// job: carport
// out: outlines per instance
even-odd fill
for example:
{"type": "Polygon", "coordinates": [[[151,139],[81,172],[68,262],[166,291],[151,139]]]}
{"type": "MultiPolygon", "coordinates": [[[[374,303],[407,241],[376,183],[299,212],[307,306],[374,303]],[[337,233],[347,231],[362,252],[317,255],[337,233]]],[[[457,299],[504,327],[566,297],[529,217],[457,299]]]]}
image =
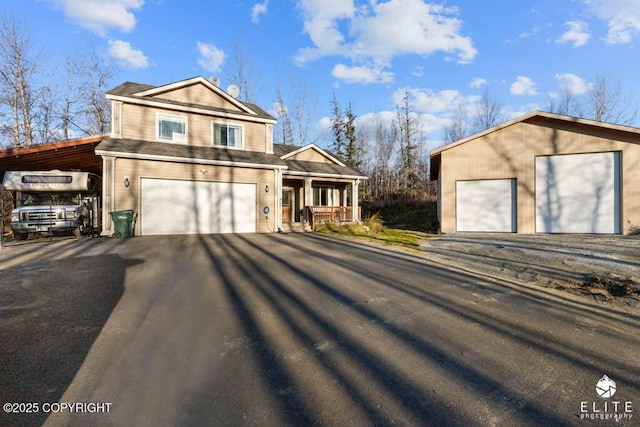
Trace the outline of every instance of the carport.
{"type": "Polygon", "coordinates": [[[65,170],[81,170],[102,176],[102,159],[95,154],[95,146],[102,141],[103,135],[81,138],[17,148],[10,148],[0,151],[0,175],[4,175],[4,171],[27,170],[50,170],[54,169],[65,170]]]}
{"type": "MultiPolygon", "coordinates": [[[[79,170],[96,174],[102,177],[102,159],[95,154],[95,148],[103,139],[104,135],[97,135],[86,137],[16,148],[10,148],[0,151],[0,179],[8,171],[28,170],[39,171],[46,171],[56,169],[66,171],[79,170]]],[[[2,207],[2,218],[6,220],[14,206],[14,195],[0,190],[0,199],[2,207]]],[[[4,235],[4,226],[2,230],[4,235]]]]}

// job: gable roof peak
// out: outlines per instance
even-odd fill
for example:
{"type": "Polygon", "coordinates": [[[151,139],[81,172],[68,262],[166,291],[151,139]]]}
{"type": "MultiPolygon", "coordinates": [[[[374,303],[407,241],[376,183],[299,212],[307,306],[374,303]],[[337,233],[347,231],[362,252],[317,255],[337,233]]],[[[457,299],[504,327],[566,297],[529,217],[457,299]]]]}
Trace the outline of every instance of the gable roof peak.
{"type": "Polygon", "coordinates": [[[300,153],[311,149],[317,152],[324,157],[333,162],[341,166],[346,166],[346,164],[334,155],[328,151],[324,150],[313,143],[311,143],[306,145],[297,147],[298,146],[286,146],[282,143],[281,145],[291,149],[292,150],[281,156],[281,160],[285,160],[295,156],[300,153]]]}
{"type": "Polygon", "coordinates": [[[198,84],[205,86],[206,88],[220,96],[246,113],[253,115],[259,115],[246,104],[238,100],[209,80],[201,76],[197,76],[191,78],[171,83],[165,85],[147,88],[132,94],[133,95],[139,97],[152,97],[164,93],[180,89],[186,87],[198,84]]]}
{"type": "Polygon", "coordinates": [[[535,110],[515,118],[511,120],[488,129],[469,136],[460,140],[444,145],[431,151],[431,157],[437,155],[441,152],[481,137],[516,124],[530,121],[536,118],[542,118],[555,121],[570,122],[587,126],[591,126],[618,131],[640,134],[640,128],[604,122],[558,114],[539,110],[535,110]]]}

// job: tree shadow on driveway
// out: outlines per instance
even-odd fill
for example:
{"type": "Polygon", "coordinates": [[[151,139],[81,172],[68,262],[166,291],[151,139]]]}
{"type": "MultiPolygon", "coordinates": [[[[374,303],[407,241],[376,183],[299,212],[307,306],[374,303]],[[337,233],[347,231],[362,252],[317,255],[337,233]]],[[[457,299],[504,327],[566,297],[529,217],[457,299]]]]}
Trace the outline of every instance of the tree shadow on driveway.
{"type": "Polygon", "coordinates": [[[123,293],[126,262],[117,255],[104,254],[90,257],[74,257],[58,260],[49,260],[29,263],[0,271],[0,401],[4,403],[38,403],[37,413],[9,413],[0,410],[0,425],[41,425],[49,414],[43,410],[42,404],[58,402],[78,371],[91,347],[123,293]]]}

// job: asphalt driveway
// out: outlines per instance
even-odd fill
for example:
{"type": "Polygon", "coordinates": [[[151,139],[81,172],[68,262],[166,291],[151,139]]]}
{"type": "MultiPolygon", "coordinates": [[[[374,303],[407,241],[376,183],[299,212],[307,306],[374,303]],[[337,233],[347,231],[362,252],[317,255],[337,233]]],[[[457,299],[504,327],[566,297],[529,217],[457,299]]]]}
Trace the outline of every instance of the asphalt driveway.
{"type": "MultiPolygon", "coordinates": [[[[640,317],[550,291],[504,281],[496,281],[433,264],[425,257],[313,234],[149,237],[120,241],[107,239],[61,242],[42,247],[45,258],[28,248],[11,248],[0,253],[0,291],[4,290],[7,276],[16,279],[25,268],[36,272],[25,286],[54,277],[74,277],[76,264],[83,274],[72,286],[90,288],[91,294],[104,293],[106,301],[68,299],[70,303],[98,307],[96,318],[81,317],[73,331],[92,321],[88,341],[79,350],[84,359],[64,369],[61,360],[49,359],[51,371],[59,366],[68,374],[58,382],[63,391],[50,393],[32,385],[20,398],[40,403],[40,413],[32,416],[2,413],[1,424],[40,422],[46,418],[41,406],[49,399],[75,405],[64,407],[50,406],[46,425],[363,425],[584,425],[586,417],[608,416],[597,425],[615,424],[613,417],[621,417],[622,426],[635,424],[640,400],[640,317]],[[596,394],[596,384],[605,374],[617,383],[615,396],[606,400],[596,394]]],[[[15,311],[0,307],[0,331],[10,327],[15,311]]],[[[5,386],[0,397],[4,405],[13,398],[5,386]]],[[[47,319],[51,333],[58,329],[56,316],[47,319]]],[[[40,371],[26,366],[22,375],[37,375],[40,371]]],[[[0,340],[2,355],[11,344],[0,340]]],[[[14,376],[3,363],[4,377],[14,376]]]]}

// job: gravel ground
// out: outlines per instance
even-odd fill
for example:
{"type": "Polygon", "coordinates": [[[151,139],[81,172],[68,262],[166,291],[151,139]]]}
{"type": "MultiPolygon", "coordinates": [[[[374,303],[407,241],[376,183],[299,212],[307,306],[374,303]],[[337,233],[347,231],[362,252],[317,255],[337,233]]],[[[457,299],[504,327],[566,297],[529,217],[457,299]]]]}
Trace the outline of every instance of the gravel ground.
{"type": "Polygon", "coordinates": [[[443,235],[421,241],[421,245],[426,257],[436,262],[481,274],[522,283],[561,290],[602,303],[631,311],[640,311],[640,236],[548,235],[488,234],[464,234],[443,235]]]}

